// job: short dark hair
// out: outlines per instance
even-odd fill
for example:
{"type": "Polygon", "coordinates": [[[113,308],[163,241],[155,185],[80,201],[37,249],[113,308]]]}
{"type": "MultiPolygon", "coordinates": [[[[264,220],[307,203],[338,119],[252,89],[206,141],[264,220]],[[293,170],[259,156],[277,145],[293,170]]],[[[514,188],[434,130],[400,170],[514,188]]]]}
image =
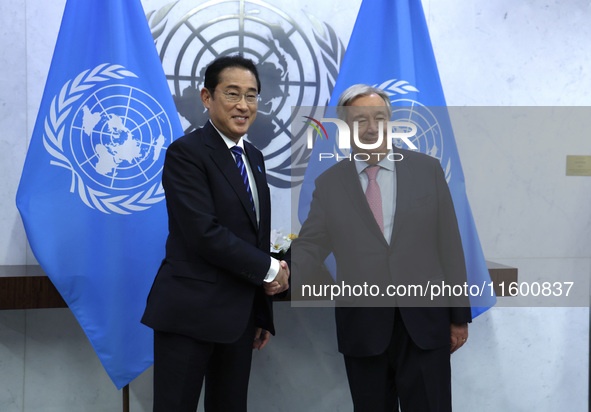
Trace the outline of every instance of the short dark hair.
{"type": "Polygon", "coordinates": [[[204,87],[208,89],[213,95],[213,92],[219,83],[219,76],[222,71],[227,68],[239,67],[250,71],[255,77],[257,84],[257,92],[260,93],[261,89],[261,85],[257,69],[253,61],[238,54],[234,55],[220,57],[211,62],[207,67],[205,74],[204,87]]]}

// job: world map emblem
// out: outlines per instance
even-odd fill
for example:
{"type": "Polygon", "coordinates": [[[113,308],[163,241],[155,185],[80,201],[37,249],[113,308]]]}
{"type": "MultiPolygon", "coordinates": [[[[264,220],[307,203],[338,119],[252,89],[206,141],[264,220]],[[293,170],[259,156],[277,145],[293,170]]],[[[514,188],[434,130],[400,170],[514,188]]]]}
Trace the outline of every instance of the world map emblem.
{"type": "Polygon", "coordinates": [[[170,121],[161,105],[149,94],[133,85],[135,74],[118,65],[102,64],[91,70],[86,70],[63,86],[59,95],[54,98],[46,122],[43,145],[53,158],[52,164],[70,169],[72,175],[71,192],[77,192],[84,204],[105,213],[128,214],[144,210],[165,199],[161,181],[164,152],[173,139],[170,121]]]}
{"type": "Polygon", "coordinates": [[[157,11],[149,12],[147,16],[185,133],[200,127],[208,120],[208,114],[201,103],[200,91],[203,86],[205,67],[217,57],[239,53],[255,62],[262,85],[256,120],[250,128],[245,138],[262,151],[265,158],[268,184],[278,188],[287,188],[301,183],[310,154],[304,146],[293,147],[292,142],[305,133],[305,127],[296,125],[294,134],[292,107],[317,106],[330,96],[344,51],[344,47],[331,27],[306,14],[306,21],[296,20],[283,10],[261,0],[221,0],[206,2],[191,9],[178,17],[170,28],[165,30],[166,23],[165,18],[173,10],[181,12],[178,2],[168,4],[157,11]]]}
{"type": "MultiPolygon", "coordinates": [[[[450,182],[452,166],[450,154],[445,151],[442,127],[437,116],[448,116],[446,107],[428,107],[419,102],[404,95],[411,93],[419,94],[419,90],[404,80],[396,79],[391,79],[380,84],[376,84],[372,86],[381,89],[389,96],[392,107],[391,121],[400,121],[412,124],[416,129],[416,134],[408,139],[416,146],[418,151],[436,158],[441,162],[445,175],[446,180],[450,182]]],[[[336,138],[332,146],[335,158],[349,156],[336,143],[336,138]]],[[[406,126],[395,126],[393,132],[410,132],[406,126]]],[[[400,139],[395,139],[394,144],[401,148],[408,149],[400,139]]]]}

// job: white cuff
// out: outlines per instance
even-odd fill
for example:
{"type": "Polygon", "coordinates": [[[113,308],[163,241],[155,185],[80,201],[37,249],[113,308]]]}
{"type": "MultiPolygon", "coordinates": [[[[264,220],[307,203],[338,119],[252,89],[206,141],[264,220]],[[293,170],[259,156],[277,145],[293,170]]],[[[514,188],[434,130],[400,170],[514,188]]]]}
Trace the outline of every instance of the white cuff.
{"type": "Polygon", "coordinates": [[[271,261],[269,269],[264,281],[269,283],[275,280],[275,278],[277,275],[280,269],[280,264],[278,260],[272,257],[271,256],[271,261]]]}

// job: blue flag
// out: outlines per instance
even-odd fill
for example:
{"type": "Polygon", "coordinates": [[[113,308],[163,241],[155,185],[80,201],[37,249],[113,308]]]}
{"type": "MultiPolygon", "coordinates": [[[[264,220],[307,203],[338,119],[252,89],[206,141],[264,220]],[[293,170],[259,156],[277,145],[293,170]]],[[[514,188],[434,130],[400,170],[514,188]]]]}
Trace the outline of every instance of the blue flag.
{"type": "Polygon", "coordinates": [[[44,92],[17,193],[17,203],[33,253],[72,311],[88,337],[105,369],[117,388],[125,386],[153,363],[153,331],[140,323],[149,290],[162,258],[167,234],[167,218],[161,176],[165,151],[174,138],[183,134],[182,129],[140,0],[68,0],[66,6],[44,92]]]}
{"type": "MultiPolygon", "coordinates": [[[[423,152],[438,158],[441,162],[453,198],[464,250],[469,285],[487,286],[482,296],[471,297],[472,317],[478,316],[496,303],[496,297],[491,295],[490,278],[466,194],[463,173],[452,129],[424,14],[420,0],[363,0],[356,21],[338,76],[329,105],[335,107],[341,92],[355,84],[367,84],[381,88],[389,94],[393,106],[394,118],[409,120],[416,125],[419,131],[413,143],[423,152]]],[[[307,216],[314,188],[314,179],[337,161],[324,159],[320,162],[316,153],[334,153],[334,140],[319,139],[315,143],[300,194],[298,217],[302,223],[307,216]]]]}

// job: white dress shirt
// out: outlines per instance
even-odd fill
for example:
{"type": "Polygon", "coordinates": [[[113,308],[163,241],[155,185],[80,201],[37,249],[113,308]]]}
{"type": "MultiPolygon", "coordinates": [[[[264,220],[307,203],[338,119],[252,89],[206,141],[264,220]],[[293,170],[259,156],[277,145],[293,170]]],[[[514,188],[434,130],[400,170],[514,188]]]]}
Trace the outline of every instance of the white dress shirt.
{"type": "MultiPolygon", "coordinates": [[[[234,146],[239,146],[242,150],[243,154],[242,158],[245,166],[253,199],[255,209],[257,224],[260,220],[259,201],[257,188],[253,173],[244,149],[243,137],[236,143],[227,137],[217,129],[211,120],[210,121],[212,125],[220,135],[229,149],[234,146]]],[[[270,257],[271,263],[264,281],[267,282],[272,282],[278,274],[280,267],[279,261],[272,257],[270,257]]],[[[233,154],[232,156],[236,162],[236,160],[233,154]]]]}

